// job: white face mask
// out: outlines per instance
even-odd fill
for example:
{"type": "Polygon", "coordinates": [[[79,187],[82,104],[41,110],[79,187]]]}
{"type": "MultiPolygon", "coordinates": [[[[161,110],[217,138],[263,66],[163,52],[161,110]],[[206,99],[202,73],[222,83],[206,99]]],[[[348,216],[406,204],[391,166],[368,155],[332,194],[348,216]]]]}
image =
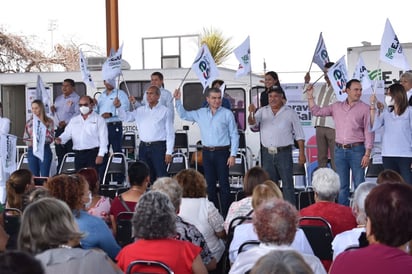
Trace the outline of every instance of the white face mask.
{"type": "Polygon", "coordinates": [[[84,115],[88,114],[90,112],[90,108],[87,106],[82,106],[79,108],[81,113],[84,115]]]}
{"type": "Polygon", "coordinates": [[[386,95],[385,98],[385,104],[388,106],[392,106],[394,105],[394,101],[392,97],[388,95],[386,95]]]}

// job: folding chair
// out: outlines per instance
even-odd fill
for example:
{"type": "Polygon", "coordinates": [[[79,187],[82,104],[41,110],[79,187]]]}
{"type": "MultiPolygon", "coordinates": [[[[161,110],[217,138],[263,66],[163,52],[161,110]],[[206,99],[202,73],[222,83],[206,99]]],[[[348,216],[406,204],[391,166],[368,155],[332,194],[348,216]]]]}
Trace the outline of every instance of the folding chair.
{"type": "Polygon", "coordinates": [[[183,153],[187,156],[185,157],[189,157],[189,149],[188,132],[187,134],[188,127],[181,130],[177,130],[175,133],[175,139],[174,148],[179,152],[183,153]]]}
{"type": "Polygon", "coordinates": [[[65,154],[62,160],[58,174],[72,174],[76,172],[75,165],[75,154],[74,152],[70,152],[65,154]]]}
{"type": "Polygon", "coordinates": [[[239,151],[236,156],[235,160],[235,164],[229,168],[229,181],[232,187],[233,186],[242,188],[242,182],[247,170],[248,170],[247,164],[246,157],[244,153],[239,151]]]}
{"type": "Polygon", "coordinates": [[[315,255],[321,260],[327,260],[331,261],[333,258],[332,241],[334,236],[333,235],[330,223],[325,219],[321,217],[301,217],[299,220],[299,226],[304,232],[312,248],[315,255]],[[302,224],[302,220],[308,223],[309,220],[309,224],[302,224]]]}
{"type": "Polygon", "coordinates": [[[28,162],[28,153],[26,152],[24,152],[21,156],[19,161],[17,169],[25,169],[30,170],[28,162]]]}
{"type": "Polygon", "coordinates": [[[382,162],[382,158],[381,153],[374,153],[369,160],[369,161],[368,165],[366,169],[365,176],[367,178],[377,178],[380,172],[384,170],[384,168],[382,162]]]}
{"type": "Polygon", "coordinates": [[[186,155],[182,152],[177,152],[172,154],[172,159],[170,163],[168,164],[167,169],[167,173],[170,175],[168,176],[173,176],[177,174],[180,171],[188,168],[188,161],[186,155]]]}
{"type": "Polygon", "coordinates": [[[108,183],[113,185],[122,185],[125,183],[123,182],[119,182],[115,181],[115,175],[123,175],[123,177],[127,176],[127,170],[128,166],[127,161],[125,154],[118,152],[114,152],[116,153],[111,154],[108,160],[102,181],[104,185],[108,181],[108,183]]]}
{"type": "Polygon", "coordinates": [[[297,201],[298,205],[297,206],[298,210],[299,210],[308,206],[314,203],[315,202],[314,197],[314,191],[312,187],[309,186],[305,188],[305,190],[299,192],[298,194],[297,201]]]}
{"type": "Polygon", "coordinates": [[[240,254],[240,253],[249,249],[253,246],[256,246],[260,244],[260,241],[256,240],[249,240],[241,244],[238,250],[238,254],[240,254]]]}
{"type": "Polygon", "coordinates": [[[166,264],[159,261],[141,260],[136,260],[131,262],[128,266],[126,271],[125,274],[142,274],[159,273],[158,271],[162,270],[163,271],[168,274],[174,274],[174,271],[167,265],[166,264]],[[138,266],[141,266],[145,272],[140,271],[136,272],[131,270],[138,268],[138,266]]]}
{"type": "Polygon", "coordinates": [[[117,195],[118,191],[118,187],[117,186],[109,185],[100,185],[99,188],[99,193],[101,196],[108,197],[112,199],[114,199],[117,195]]]}
{"type": "Polygon", "coordinates": [[[124,246],[133,242],[132,230],[132,226],[131,219],[133,215],[133,212],[128,212],[124,211],[126,212],[121,212],[117,215],[116,220],[116,231],[117,229],[116,236],[116,240],[121,247],[125,247],[124,246]]]}
{"type": "Polygon", "coordinates": [[[137,158],[136,139],[137,137],[134,131],[127,131],[123,133],[122,142],[122,150],[123,150],[126,157],[126,158],[134,160],[138,159],[137,158]],[[131,150],[133,151],[132,155],[134,156],[132,157],[130,157],[129,152],[131,150]]]}

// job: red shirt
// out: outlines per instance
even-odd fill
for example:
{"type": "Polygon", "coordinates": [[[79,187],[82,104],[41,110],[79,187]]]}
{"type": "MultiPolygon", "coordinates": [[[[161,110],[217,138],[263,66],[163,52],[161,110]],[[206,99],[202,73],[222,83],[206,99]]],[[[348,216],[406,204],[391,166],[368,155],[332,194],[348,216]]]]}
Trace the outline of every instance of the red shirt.
{"type": "MultiPolygon", "coordinates": [[[[121,250],[116,258],[118,266],[125,272],[130,263],[135,260],[151,260],[163,262],[171,268],[175,273],[184,274],[192,274],[192,266],[194,259],[201,253],[201,248],[189,242],[172,239],[158,239],[148,240],[140,239],[126,246],[121,250]]],[[[152,267],[136,267],[134,271],[138,268],[141,271],[155,271],[152,267]]]]}

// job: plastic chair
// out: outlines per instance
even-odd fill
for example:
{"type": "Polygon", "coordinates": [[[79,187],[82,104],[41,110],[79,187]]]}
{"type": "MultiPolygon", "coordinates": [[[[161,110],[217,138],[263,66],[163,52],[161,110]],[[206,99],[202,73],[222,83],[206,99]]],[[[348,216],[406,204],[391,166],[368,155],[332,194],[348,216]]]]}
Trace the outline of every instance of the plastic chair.
{"type": "Polygon", "coordinates": [[[111,154],[108,160],[102,181],[104,185],[108,180],[109,184],[113,184],[114,181],[116,185],[121,185],[125,182],[118,182],[113,180],[115,180],[115,175],[122,175],[123,177],[127,175],[127,171],[128,165],[127,160],[125,154],[118,152],[114,152],[116,153],[111,154]]]}
{"type": "Polygon", "coordinates": [[[137,159],[136,138],[137,138],[135,132],[131,131],[127,131],[123,133],[122,142],[122,148],[126,157],[132,159],[132,160],[136,160],[137,159]],[[133,158],[129,157],[129,150],[133,150],[133,158]]]}
{"type": "Polygon", "coordinates": [[[334,237],[332,231],[330,223],[325,219],[321,217],[301,217],[299,220],[299,226],[304,232],[312,248],[315,255],[321,260],[332,260],[333,258],[332,242],[334,237]],[[302,221],[310,221],[309,224],[302,224],[302,221]]]}
{"type": "Polygon", "coordinates": [[[180,171],[188,168],[188,161],[186,155],[182,152],[177,152],[172,154],[172,159],[170,163],[168,164],[167,169],[167,173],[170,175],[168,176],[173,176],[177,174],[180,171]]]}
{"type": "Polygon", "coordinates": [[[150,270],[150,272],[145,272],[137,271],[139,272],[134,271],[132,272],[133,269],[138,267],[139,266],[143,266],[145,270],[146,269],[150,268],[151,269],[156,269],[157,271],[162,270],[166,273],[169,274],[174,274],[173,270],[167,265],[164,263],[159,261],[143,260],[136,260],[131,262],[128,266],[126,271],[125,274],[142,274],[159,273],[157,272],[152,272],[156,270],[150,270]]]}
{"type": "Polygon", "coordinates": [[[132,226],[131,219],[133,216],[133,212],[129,212],[125,211],[126,212],[121,212],[117,215],[116,220],[116,227],[117,231],[116,236],[116,240],[121,247],[125,247],[124,246],[133,242],[132,230],[132,226]]]}
{"type": "Polygon", "coordinates": [[[62,160],[58,174],[72,174],[76,172],[75,165],[75,154],[74,152],[70,152],[65,154],[62,160]]]}

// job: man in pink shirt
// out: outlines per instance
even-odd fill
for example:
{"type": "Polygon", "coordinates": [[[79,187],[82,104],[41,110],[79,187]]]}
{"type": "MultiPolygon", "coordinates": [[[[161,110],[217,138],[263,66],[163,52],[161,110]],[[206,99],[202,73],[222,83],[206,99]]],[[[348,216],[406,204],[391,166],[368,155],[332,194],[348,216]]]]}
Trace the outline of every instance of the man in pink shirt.
{"type": "Polygon", "coordinates": [[[335,158],[336,170],[340,177],[341,185],[338,200],[339,204],[349,205],[350,185],[350,169],[352,172],[355,188],[365,180],[365,169],[368,164],[374,140],[374,134],[369,131],[370,115],[369,106],[360,100],[362,93],[362,87],[360,81],[355,78],[347,82],[346,87],[347,99],[322,108],[316,105],[313,96],[313,86],[309,86],[307,91],[308,97],[308,104],[313,115],[320,116],[332,116],[334,120],[336,129],[336,137],[335,158]]]}

